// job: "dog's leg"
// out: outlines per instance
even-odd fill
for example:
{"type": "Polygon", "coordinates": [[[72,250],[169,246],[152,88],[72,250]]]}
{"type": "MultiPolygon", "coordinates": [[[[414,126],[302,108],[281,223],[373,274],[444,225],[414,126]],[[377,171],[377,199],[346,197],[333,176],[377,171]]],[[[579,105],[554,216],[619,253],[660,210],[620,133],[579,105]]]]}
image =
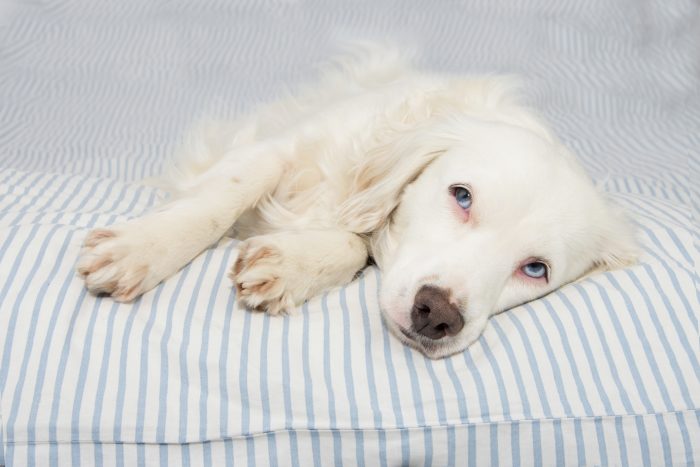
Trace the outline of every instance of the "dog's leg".
{"type": "Polygon", "coordinates": [[[365,266],[368,255],[366,245],[358,235],[340,230],[302,230],[277,233],[253,237],[240,243],[238,257],[231,271],[230,275],[237,289],[239,302],[249,307],[266,311],[271,314],[290,311],[296,306],[326,289],[349,283],[358,271],[365,266]]]}
{"type": "Polygon", "coordinates": [[[274,190],[281,177],[288,158],[293,157],[293,145],[271,144],[258,144],[245,148],[238,148],[197,178],[187,192],[145,216],[106,228],[94,230],[87,235],[77,265],[78,272],[85,280],[87,288],[94,293],[106,293],[118,301],[129,301],[149,290],[168,277],[175,273],[205,249],[220,239],[245,210],[255,205],[259,199],[274,190]]]}

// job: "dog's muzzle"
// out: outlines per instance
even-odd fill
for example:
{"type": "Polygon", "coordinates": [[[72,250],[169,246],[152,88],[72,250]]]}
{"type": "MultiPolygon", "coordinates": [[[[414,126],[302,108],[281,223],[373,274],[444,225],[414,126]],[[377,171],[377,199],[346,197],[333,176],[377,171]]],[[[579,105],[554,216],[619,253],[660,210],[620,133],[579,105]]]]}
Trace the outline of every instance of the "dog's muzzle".
{"type": "Polygon", "coordinates": [[[447,290],[431,285],[423,285],[416,294],[411,312],[412,329],[415,333],[433,340],[441,339],[446,336],[453,336],[459,333],[463,328],[465,323],[458,307],[450,302],[450,295],[447,290]]]}

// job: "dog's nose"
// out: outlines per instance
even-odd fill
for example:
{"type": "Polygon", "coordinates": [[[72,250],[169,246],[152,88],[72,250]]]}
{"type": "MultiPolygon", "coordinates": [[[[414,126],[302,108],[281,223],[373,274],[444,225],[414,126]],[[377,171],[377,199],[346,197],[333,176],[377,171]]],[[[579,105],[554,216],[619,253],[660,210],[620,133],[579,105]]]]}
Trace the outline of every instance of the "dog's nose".
{"type": "Polygon", "coordinates": [[[437,340],[447,335],[452,336],[457,334],[464,326],[464,320],[457,306],[450,303],[448,290],[437,287],[428,285],[424,285],[418,291],[414,299],[414,304],[411,313],[411,319],[415,332],[431,339],[437,340]]]}

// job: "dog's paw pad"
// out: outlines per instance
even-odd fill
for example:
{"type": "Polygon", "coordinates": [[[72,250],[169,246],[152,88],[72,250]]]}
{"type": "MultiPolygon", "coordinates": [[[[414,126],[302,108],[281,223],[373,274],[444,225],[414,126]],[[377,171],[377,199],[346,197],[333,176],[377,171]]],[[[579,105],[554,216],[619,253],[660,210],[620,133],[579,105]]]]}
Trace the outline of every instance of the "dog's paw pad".
{"type": "Polygon", "coordinates": [[[91,231],[86,237],[80,255],[76,264],[77,273],[85,280],[85,285],[92,293],[111,295],[114,300],[122,302],[130,302],[144,291],[143,284],[149,272],[148,264],[143,258],[143,252],[125,243],[114,231],[102,229],[91,231]]]}
{"type": "Polygon", "coordinates": [[[237,291],[239,302],[249,308],[267,312],[274,315],[290,312],[294,307],[294,303],[287,291],[285,276],[286,272],[282,252],[272,245],[251,242],[245,241],[240,245],[238,257],[229,275],[237,291]]]}

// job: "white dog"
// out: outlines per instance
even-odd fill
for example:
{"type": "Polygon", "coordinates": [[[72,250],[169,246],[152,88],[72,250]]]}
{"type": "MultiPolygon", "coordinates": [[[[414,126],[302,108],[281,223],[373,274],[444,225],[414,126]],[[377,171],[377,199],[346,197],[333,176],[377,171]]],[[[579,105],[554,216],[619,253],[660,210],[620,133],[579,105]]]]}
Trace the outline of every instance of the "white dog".
{"type": "Polygon", "coordinates": [[[636,249],[632,231],[616,211],[599,194],[575,160],[534,115],[516,102],[509,79],[492,77],[478,79],[418,72],[392,50],[366,47],[326,70],[320,84],[234,123],[211,123],[190,140],[169,176],[174,199],[148,215],[87,234],[77,268],[91,292],[109,294],[117,301],[130,301],[164,281],[227,233],[242,239],[231,275],[242,304],[274,314],[286,311],[329,288],[349,283],[372,257],[384,273],[381,306],[388,327],[403,341],[435,359],[463,350],[480,335],[490,315],[541,296],[596,269],[618,267],[634,261],[636,249]]]}

